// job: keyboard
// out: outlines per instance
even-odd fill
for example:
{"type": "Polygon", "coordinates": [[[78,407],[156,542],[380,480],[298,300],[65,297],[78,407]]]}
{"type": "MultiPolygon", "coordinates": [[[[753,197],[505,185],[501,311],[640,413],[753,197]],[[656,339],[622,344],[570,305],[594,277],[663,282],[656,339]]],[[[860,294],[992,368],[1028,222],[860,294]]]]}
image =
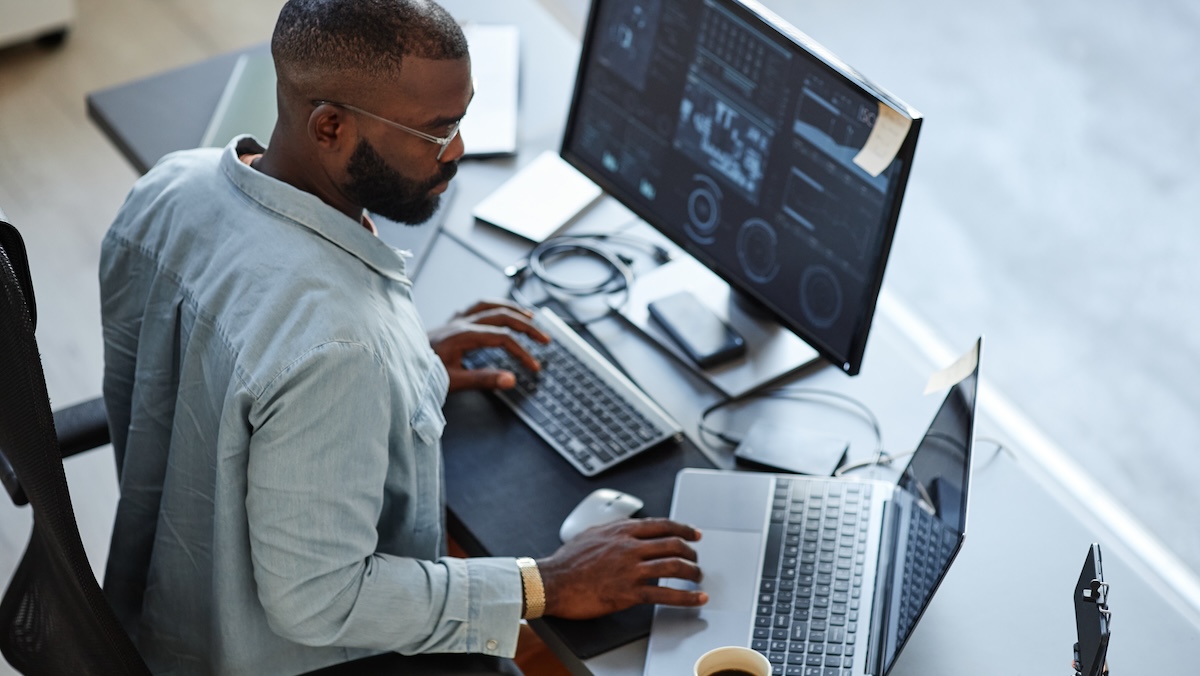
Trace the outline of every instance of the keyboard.
{"type": "Polygon", "coordinates": [[[553,339],[544,346],[520,333],[516,338],[541,364],[541,371],[531,373],[503,348],[483,348],[468,353],[462,361],[467,368],[499,368],[512,371],[517,377],[516,387],[509,390],[497,390],[493,393],[584,476],[593,476],[666,440],[680,437],[683,431],[673,419],[551,310],[542,307],[535,315],[535,325],[553,339]]]}
{"type": "Polygon", "coordinates": [[[849,482],[792,481],[777,478],[751,647],[765,655],[772,664],[773,674],[781,676],[850,676],[858,630],[872,486],[849,482]]]}
{"type": "Polygon", "coordinates": [[[945,526],[942,521],[919,506],[914,504],[911,511],[909,530],[903,568],[903,593],[900,599],[898,642],[905,640],[925,602],[958,544],[958,534],[945,526]]]}

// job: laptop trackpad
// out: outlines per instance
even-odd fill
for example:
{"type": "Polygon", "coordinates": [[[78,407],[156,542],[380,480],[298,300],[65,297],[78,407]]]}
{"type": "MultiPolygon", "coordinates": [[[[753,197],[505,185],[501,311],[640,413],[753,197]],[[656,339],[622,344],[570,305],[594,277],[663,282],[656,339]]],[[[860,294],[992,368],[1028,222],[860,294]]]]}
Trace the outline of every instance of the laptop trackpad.
{"type": "Polygon", "coordinates": [[[729,472],[685,471],[679,475],[671,513],[673,518],[703,530],[713,529],[747,530],[762,534],[766,524],[767,512],[771,498],[770,487],[773,478],[769,475],[747,472],[729,472]]]}
{"type": "MultiPolygon", "coordinates": [[[[687,673],[677,671],[676,667],[689,667],[700,655],[712,648],[729,645],[748,646],[753,622],[755,594],[762,546],[761,533],[709,529],[704,532],[703,540],[695,544],[704,578],[699,587],[709,594],[709,603],[700,608],[657,607],[652,628],[646,673],[687,673]],[[671,655],[670,662],[659,661],[671,655]]],[[[677,588],[697,588],[694,584],[678,580],[671,580],[664,583],[677,588]]]]}

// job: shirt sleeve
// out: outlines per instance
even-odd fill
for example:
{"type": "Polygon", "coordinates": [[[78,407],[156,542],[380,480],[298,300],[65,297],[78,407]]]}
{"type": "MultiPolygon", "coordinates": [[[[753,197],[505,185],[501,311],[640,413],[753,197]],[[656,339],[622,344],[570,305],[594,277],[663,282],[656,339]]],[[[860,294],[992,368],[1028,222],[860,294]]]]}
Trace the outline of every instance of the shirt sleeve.
{"type": "Polygon", "coordinates": [[[522,597],[521,578],[513,558],[420,560],[378,553],[376,527],[383,509],[401,509],[405,506],[385,499],[393,405],[384,364],[364,346],[353,343],[327,343],[302,356],[268,386],[253,413],[246,502],[251,555],[257,591],[271,628],[285,638],[305,645],[329,645],[386,650],[409,654],[432,652],[470,652],[509,657],[515,653],[522,597]]]}

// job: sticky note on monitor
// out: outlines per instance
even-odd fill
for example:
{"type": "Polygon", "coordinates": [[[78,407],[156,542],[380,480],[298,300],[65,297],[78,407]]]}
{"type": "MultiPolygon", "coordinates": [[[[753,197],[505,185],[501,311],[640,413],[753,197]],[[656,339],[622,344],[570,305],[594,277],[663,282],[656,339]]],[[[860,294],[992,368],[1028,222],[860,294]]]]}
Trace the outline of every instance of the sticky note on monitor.
{"type": "Polygon", "coordinates": [[[878,101],[878,113],[876,121],[865,144],[852,161],[873,177],[879,176],[891,163],[896,156],[908,134],[912,121],[883,103],[878,101]]]}
{"type": "Polygon", "coordinates": [[[567,226],[580,214],[598,200],[602,193],[599,187],[552,151],[545,151],[476,206],[473,213],[476,218],[536,242],[540,242],[556,234],[567,226]]]}

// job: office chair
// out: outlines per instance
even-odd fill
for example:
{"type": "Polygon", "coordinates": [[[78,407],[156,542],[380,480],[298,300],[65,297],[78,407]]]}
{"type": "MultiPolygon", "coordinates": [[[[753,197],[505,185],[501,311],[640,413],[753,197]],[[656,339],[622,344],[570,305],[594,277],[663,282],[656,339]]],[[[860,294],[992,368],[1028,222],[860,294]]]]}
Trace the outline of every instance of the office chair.
{"type": "MultiPolygon", "coordinates": [[[[15,504],[30,503],[34,515],[31,539],[0,604],[0,652],[17,669],[28,674],[151,674],[105,600],[87,559],[76,524],[65,477],[59,443],[34,334],[36,313],[25,248],[15,228],[0,220],[0,409],[0,476],[15,504]]],[[[72,444],[78,451],[81,442],[73,439],[72,444]]]]}
{"type": "MultiPolygon", "coordinates": [[[[147,675],[151,673],[113,613],[94,576],[80,538],[63,469],[63,458],[110,442],[103,402],[99,398],[52,413],[35,336],[36,306],[24,243],[15,227],[0,219],[0,478],[15,505],[32,505],[34,521],[29,545],[0,603],[0,651],[13,667],[25,674],[74,676],[93,674],[105,676],[147,675]]],[[[313,672],[312,676],[370,676],[407,673],[452,676],[472,674],[522,674],[513,662],[479,655],[431,655],[408,657],[392,653],[362,659],[313,672]]]]}

